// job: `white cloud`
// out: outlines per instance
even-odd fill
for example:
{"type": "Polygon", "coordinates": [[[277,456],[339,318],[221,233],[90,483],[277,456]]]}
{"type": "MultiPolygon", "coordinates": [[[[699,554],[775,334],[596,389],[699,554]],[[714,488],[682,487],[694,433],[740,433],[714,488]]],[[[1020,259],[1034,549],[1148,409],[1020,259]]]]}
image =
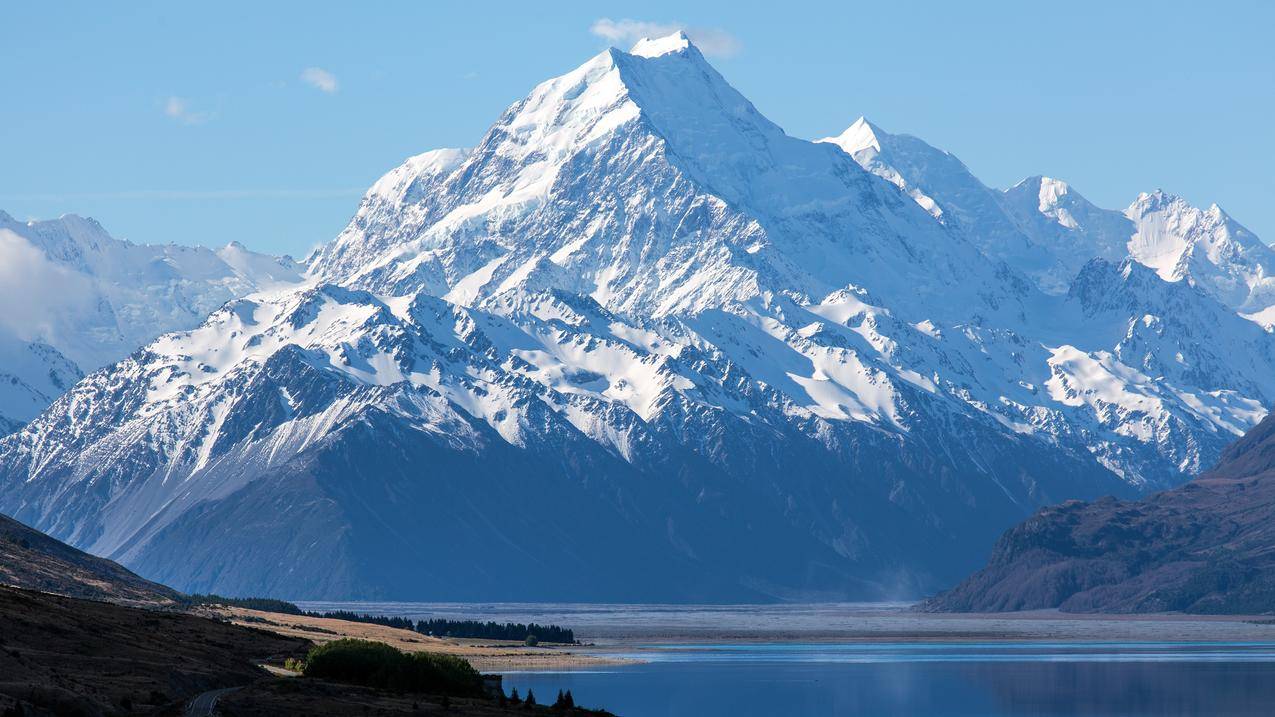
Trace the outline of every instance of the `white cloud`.
{"type": "Polygon", "coordinates": [[[164,104],[164,115],[186,124],[201,124],[207,121],[211,117],[210,113],[194,111],[190,106],[188,101],[183,98],[171,95],[164,104]]]}
{"type": "Polygon", "coordinates": [[[24,341],[41,340],[55,342],[60,339],[61,317],[69,313],[82,313],[93,309],[95,298],[91,283],[84,275],[53,262],[42,251],[20,235],[10,230],[0,230],[0,306],[18,308],[13,311],[0,312],[0,328],[8,331],[24,341]]]}
{"type": "Polygon", "coordinates": [[[321,68],[315,67],[308,67],[301,72],[300,79],[307,84],[321,91],[329,94],[336,93],[340,87],[337,78],[331,73],[321,68]]]}
{"type": "Polygon", "coordinates": [[[689,26],[678,22],[665,23],[625,19],[615,20],[608,18],[601,18],[590,26],[590,33],[614,44],[621,45],[626,48],[644,37],[654,38],[671,34],[680,30],[685,32],[699,49],[707,56],[727,58],[737,55],[742,49],[742,42],[724,29],[689,26]]]}

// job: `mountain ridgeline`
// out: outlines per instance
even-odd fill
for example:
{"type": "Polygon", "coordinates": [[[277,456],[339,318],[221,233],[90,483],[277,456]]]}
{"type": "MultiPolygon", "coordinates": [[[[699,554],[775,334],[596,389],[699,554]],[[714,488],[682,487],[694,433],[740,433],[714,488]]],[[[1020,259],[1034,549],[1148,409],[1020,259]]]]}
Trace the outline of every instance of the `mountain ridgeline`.
{"type": "Polygon", "coordinates": [[[1063,182],[1038,176],[1004,192],[985,187],[954,156],[860,120],[839,137],[814,143],[788,136],[729,85],[682,34],[605,51],[511,105],[473,148],[436,150],[413,157],[372,185],[345,231],[306,260],[306,282],[269,287],[220,306],[199,327],[162,336],[117,363],[86,376],[0,446],[0,508],[53,535],[188,592],[279,595],[297,599],[664,601],[834,600],[909,597],[951,585],[981,563],[997,535],[1044,504],[1174,487],[1214,462],[1227,444],[1260,421],[1275,396],[1271,251],[1216,207],[1200,211],[1165,193],[1144,194],[1124,213],[1096,208],[1063,182]]]}

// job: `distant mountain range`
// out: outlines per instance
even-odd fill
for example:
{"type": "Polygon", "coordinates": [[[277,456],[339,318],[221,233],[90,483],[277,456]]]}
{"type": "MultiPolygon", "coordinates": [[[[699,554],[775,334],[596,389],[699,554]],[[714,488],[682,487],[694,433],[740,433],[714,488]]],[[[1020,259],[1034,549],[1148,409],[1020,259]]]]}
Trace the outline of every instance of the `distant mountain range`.
{"type": "Polygon", "coordinates": [[[679,34],[600,54],[511,105],[474,148],[436,150],[409,159],[371,187],[345,231],[310,257],[297,284],[255,278],[197,327],[164,335],[78,382],[24,428],[0,441],[0,508],[60,538],[186,591],[310,598],[669,600],[845,599],[915,596],[952,584],[980,564],[997,534],[1044,504],[1175,486],[1213,463],[1225,446],[1262,419],[1275,396],[1271,250],[1215,207],[1202,211],[1161,192],[1140,196],[1124,213],[1096,208],[1062,181],[1037,176],[1003,192],[985,186],[956,158],[913,137],[888,134],[862,119],[826,142],[797,140],[766,119],[679,34]]]}
{"type": "Polygon", "coordinates": [[[95,221],[71,215],[48,221],[20,222],[0,211],[0,294],[11,309],[0,318],[0,434],[12,432],[37,415],[87,372],[112,364],[165,332],[195,327],[225,301],[271,286],[298,282],[303,268],[287,257],[279,258],[251,252],[235,241],[216,251],[200,247],[139,245],[113,238],[95,221]]]}

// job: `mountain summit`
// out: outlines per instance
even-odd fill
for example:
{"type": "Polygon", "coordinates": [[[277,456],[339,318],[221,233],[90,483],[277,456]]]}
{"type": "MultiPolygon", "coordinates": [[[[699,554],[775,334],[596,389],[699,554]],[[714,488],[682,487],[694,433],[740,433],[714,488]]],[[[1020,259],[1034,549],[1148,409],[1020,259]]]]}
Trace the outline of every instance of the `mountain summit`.
{"type": "MultiPolygon", "coordinates": [[[[998,532],[1046,503],[1177,484],[1212,461],[1228,441],[1257,422],[1275,396],[1275,355],[1269,333],[1191,282],[1170,283],[1119,253],[1069,258],[1046,252],[1004,195],[983,186],[951,155],[873,129],[880,167],[838,146],[789,137],[728,84],[682,34],[601,53],[510,105],[473,148],[436,150],[412,157],[374,184],[341,234],[310,257],[307,280],[229,301],[195,329],[163,335],[123,361],[87,376],[20,432],[0,442],[0,508],[51,534],[188,591],[318,598],[657,600],[683,601],[877,598],[915,595],[948,584],[973,566],[998,532]]],[[[1052,233],[1063,207],[1080,223],[1078,196],[1053,184],[1028,207],[1052,233]],[[1041,215],[1045,194],[1061,209],[1041,215]]]]}

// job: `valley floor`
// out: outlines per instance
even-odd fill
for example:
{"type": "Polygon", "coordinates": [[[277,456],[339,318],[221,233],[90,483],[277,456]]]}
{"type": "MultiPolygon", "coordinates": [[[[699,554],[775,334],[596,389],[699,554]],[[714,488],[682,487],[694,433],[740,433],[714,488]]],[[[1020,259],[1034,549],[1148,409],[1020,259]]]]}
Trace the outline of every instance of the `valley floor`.
{"type": "MultiPolygon", "coordinates": [[[[760,605],[640,605],[491,603],[469,605],[452,603],[302,603],[303,608],[327,610],[341,609],[418,619],[426,616],[556,624],[573,628],[582,641],[591,646],[534,650],[513,646],[498,648],[460,644],[420,645],[415,649],[436,649],[478,660],[475,664],[485,670],[526,669],[525,660],[562,660],[561,666],[596,664],[591,660],[604,659],[615,647],[667,642],[760,640],[769,641],[906,642],[910,641],[1171,642],[1275,642],[1275,619],[1271,616],[1219,616],[1175,614],[1101,615],[1065,613],[1054,610],[988,614],[916,613],[911,603],[855,603],[760,605]],[[489,667],[483,659],[504,660],[489,667]]],[[[399,631],[407,639],[432,640],[406,631],[399,631]]],[[[294,619],[270,614],[270,619],[294,619]]]]}
{"type": "Polygon", "coordinates": [[[822,628],[786,628],[775,625],[760,626],[754,629],[704,626],[668,626],[628,630],[597,640],[600,645],[642,642],[724,641],[871,642],[1143,642],[1275,642],[1275,620],[1268,616],[1208,616],[1175,614],[1125,615],[1068,614],[1055,611],[1032,611],[1017,613],[995,614],[956,613],[939,615],[908,613],[888,613],[860,615],[852,619],[831,621],[822,628]]]}
{"type": "Polygon", "coordinates": [[[631,660],[587,654],[575,646],[545,645],[532,648],[515,642],[485,640],[443,639],[427,636],[411,631],[372,624],[333,619],[265,612],[236,607],[204,606],[198,609],[202,614],[244,626],[266,630],[282,636],[307,639],[319,644],[344,637],[379,641],[406,652],[435,652],[463,657],[481,672],[496,672],[513,669],[563,669],[622,664],[631,660]]]}

